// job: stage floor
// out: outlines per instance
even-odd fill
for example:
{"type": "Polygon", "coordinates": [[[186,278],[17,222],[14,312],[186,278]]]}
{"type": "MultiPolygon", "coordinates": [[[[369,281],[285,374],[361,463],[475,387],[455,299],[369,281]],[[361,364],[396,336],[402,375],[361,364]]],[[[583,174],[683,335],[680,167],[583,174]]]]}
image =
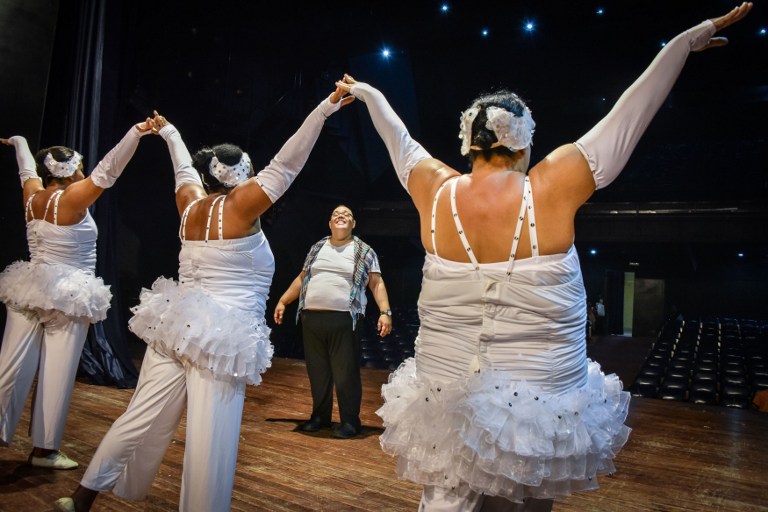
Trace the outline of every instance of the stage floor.
{"type": "MultiPolygon", "coordinates": [[[[365,427],[361,437],[349,440],[333,439],[329,430],[314,435],[294,432],[295,428],[311,411],[311,399],[303,360],[275,359],[261,386],[247,388],[232,508],[236,511],[416,511],[421,491],[419,486],[396,479],[393,459],[381,451],[378,440],[382,425],[375,411],[381,404],[380,387],[387,379],[389,371],[363,369],[364,395],[361,418],[365,427]]],[[[618,473],[600,479],[600,491],[581,493],[555,502],[555,512],[612,511],[741,512],[768,511],[768,488],[765,484],[765,450],[768,437],[768,415],[755,412],[639,398],[633,398],[628,421],[634,432],[616,461],[618,473]]],[[[133,392],[77,382],[62,450],[82,465],[77,470],[53,472],[36,469],[25,464],[31,447],[27,433],[29,418],[29,403],[10,448],[0,448],[0,511],[15,512],[48,510],[55,499],[72,493],[105,431],[126,406],[133,392]]],[[[161,465],[149,498],[141,502],[126,502],[110,494],[101,494],[92,511],[177,511],[184,440],[183,421],[161,465]]]]}

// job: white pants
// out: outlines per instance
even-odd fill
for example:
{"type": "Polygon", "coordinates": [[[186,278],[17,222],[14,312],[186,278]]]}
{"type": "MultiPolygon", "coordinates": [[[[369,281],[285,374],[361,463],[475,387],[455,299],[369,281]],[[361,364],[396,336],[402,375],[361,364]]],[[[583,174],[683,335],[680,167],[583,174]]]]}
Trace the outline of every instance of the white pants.
{"type": "Polygon", "coordinates": [[[46,449],[58,449],[61,444],[80,356],[86,339],[89,320],[75,321],[57,312],[43,313],[43,318],[33,312],[17,310],[7,307],[7,317],[0,355],[0,444],[10,445],[36,373],[38,378],[32,406],[30,429],[33,446],[46,449]]]}
{"type": "Polygon", "coordinates": [[[504,498],[495,496],[488,496],[469,490],[463,492],[453,491],[433,486],[424,486],[423,492],[418,512],[545,512],[550,512],[554,501],[550,499],[538,499],[528,498],[522,503],[516,503],[509,501],[504,498]]]}
{"type": "Polygon", "coordinates": [[[100,444],[81,482],[81,486],[98,491],[112,491],[118,496],[129,499],[142,499],[146,497],[168,446],[180,422],[185,405],[187,409],[186,439],[179,511],[229,511],[233,487],[245,385],[216,380],[208,373],[147,348],[141,368],[138,385],[125,413],[116,420],[100,444]]]}

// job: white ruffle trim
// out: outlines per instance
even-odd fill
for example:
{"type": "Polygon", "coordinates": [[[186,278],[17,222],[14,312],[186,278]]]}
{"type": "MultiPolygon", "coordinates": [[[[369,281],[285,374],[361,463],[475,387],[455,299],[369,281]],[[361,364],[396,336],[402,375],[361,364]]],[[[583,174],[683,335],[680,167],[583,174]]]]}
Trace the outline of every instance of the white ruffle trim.
{"type": "Polygon", "coordinates": [[[472,490],[518,502],[528,497],[553,498],[581,490],[598,488],[596,476],[614,472],[613,460],[626,442],[631,429],[624,424],[628,411],[630,394],[622,390],[622,384],[615,374],[605,376],[596,362],[589,361],[588,381],[585,387],[558,394],[546,393],[524,381],[514,381],[500,372],[485,371],[466,379],[446,384],[431,383],[416,373],[415,359],[409,357],[381,388],[385,403],[376,413],[384,419],[385,431],[380,438],[382,449],[388,454],[399,457],[397,471],[399,477],[416,483],[460,490],[468,486],[472,490]]]}
{"type": "Polygon", "coordinates": [[[263,320],[245,311],[222,303],[201,289],[180,285],[175,281],[160,276],[153,284],[151,290],[143,289],[140,295],[140,304],[131,309],[134,315],[129,322],[129,329],[158,352],[187,361],[201,369],[210,371],[216,378],[244,380],[249,384],[258,385],[261,381],[261,374],[270,366],[274,348],[269,339],[270,330],[263,320]]]}
{"type": "Polygon", "coordinates": [[[71,318],[84,318],[94,323],[105,319],[109,308],[112,295],[109,286],[104,284],[103,280],[89,271],[62,264],[35,263],[26,261],[17,261],[8,266],[0,275],[0,301],[15,309],[38,311],[57,311],[71,318]]]}

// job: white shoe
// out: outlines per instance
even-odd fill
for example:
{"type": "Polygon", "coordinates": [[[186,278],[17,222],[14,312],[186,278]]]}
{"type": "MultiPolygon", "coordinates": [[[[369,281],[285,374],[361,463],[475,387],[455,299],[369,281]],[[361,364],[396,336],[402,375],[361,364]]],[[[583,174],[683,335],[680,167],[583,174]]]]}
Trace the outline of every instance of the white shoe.
{"type": "Polygon", "coordinates": [[[40,457],[30,456],[29,461],[30,464],[35,467],[51,469],[60,469],[64,470],[69,469],[73,469],[78,467],[78,463],[68,457],[60,451],[56,451],[45,457],[40,457]]]}
{"type": "Polygon", "coordinates": [[[64,497],[66,498],[61,498],[55,502],[53,506],[53,510],[59,512],[75,512],[75,508],[73,500],[69,497],[64,497]]]}

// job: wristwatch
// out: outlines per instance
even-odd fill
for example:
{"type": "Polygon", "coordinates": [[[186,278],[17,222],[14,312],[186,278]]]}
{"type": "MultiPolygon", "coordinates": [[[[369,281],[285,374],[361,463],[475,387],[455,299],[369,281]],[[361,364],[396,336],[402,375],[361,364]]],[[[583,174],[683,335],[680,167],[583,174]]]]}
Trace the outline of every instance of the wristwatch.
{"type": "Polygon", "coordinates": [[[389,309],[385,310],[383,310],[380,312],[380,316],[386,315],[387,316],[392,316],[392,311],[389,309]]]}

